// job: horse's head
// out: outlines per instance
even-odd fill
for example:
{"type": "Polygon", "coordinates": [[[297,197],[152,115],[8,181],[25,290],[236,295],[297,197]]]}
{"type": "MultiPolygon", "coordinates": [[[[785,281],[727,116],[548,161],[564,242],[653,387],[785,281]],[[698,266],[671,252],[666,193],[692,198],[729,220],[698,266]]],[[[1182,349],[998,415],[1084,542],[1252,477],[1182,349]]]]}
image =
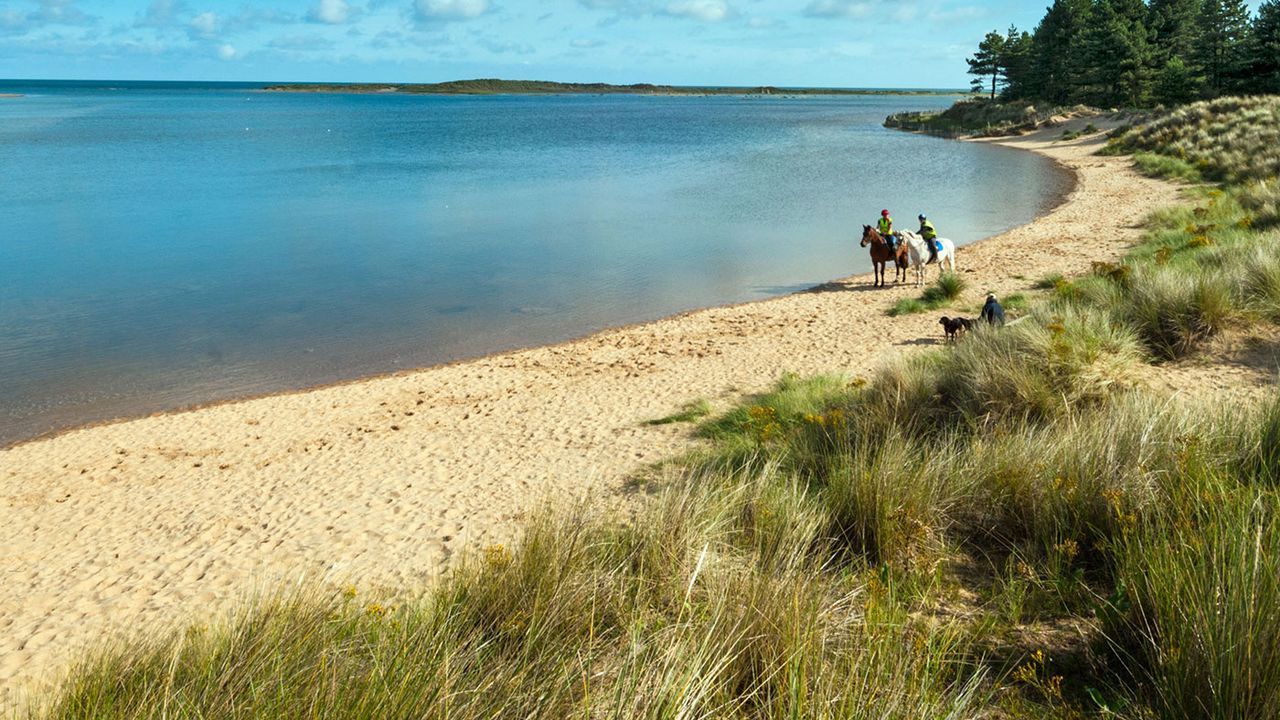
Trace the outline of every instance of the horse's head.
{"type": "Polygon", "coordinates": [[[877,231],[871,225],[864,225],[864,232],[861,241],[860,246],[865,247],[869,244],[881,239],[877,231]]]}

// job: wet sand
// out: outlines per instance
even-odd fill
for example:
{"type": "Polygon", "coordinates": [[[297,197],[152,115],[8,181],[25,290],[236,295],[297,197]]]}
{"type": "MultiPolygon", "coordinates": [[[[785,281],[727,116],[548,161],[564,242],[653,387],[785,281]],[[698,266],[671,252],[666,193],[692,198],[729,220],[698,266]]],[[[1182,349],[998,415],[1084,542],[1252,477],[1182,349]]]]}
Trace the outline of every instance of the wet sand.
{"type": "MultiPolygon", "coordinates": [[[[607,331],[578,341],[353,383],[86,428],[0,451],[0,489],[7,517],[0,530],[4,582],[0,584],[0,706],[47,687],[84,647],[117,633],[151,631],[225,608],[259,589],[308,580],[375,586],[419,587],[465,548],[513,540],[523,513],[545,501],[612,497],[631,473],[691,446],[687,425],[644,425],[703,397],[724,408],[747,393],[764,389],[786,372],[867,375],[892,356],[941,343],[937,313],[889,319],[884,310],[919,291],[908,285],[874,290],[862,275],[782,298],[694,312],[647,324],[607,331]]],[[[1064,125],[1001,143],[1045,154],[1076,172],[1078,183],[1064,203],[1034,223],[959,250],[958,263],[970,286],[959,306],[974,314],[985,293],[1024,292],[1044,274],[1085,272],[1094,260],[1115,260],[1140,234],[1138,223],[1150,210],[1176,201],[1176,187],[1134,174],[1127,159],[1093,156],[1101,136],[1059,143],[1064,125]]]]}

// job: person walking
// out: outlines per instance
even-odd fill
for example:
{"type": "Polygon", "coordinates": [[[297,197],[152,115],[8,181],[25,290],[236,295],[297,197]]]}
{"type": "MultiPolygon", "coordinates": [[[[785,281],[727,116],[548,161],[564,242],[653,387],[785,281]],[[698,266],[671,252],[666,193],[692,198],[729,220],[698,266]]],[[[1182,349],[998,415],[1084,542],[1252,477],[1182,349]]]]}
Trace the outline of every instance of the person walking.
{"type": "Polygon", "coordinates": [[[981,319],[994,327],[999,327],[1005,325],[1005,314],[1003,308],[993,294],[989,294],[980,315],[981,319]]]}
{"type": "Polygon", "coordinates": [[[930,253],[929,265],[938,261],[938,249],[936,241],[938,235],[936,230],[932,223],[928,220],[925,214],[921,213],[918,217],[920,224],[919,233],[926,242],[930,253]]]}

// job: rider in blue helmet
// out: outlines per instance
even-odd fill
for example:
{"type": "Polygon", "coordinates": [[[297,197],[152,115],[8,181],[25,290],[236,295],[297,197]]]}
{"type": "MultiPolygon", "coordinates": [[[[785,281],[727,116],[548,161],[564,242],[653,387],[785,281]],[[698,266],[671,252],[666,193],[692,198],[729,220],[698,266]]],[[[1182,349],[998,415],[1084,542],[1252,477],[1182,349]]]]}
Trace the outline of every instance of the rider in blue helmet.
{"type": "Polygon", "coordinates": [[[937,254],[938,250],[936,242],[937,236],[937,232],[933,225],[927,218],[925,214],[921,213],[918,217],[920,224],[919,233],[926,242],[930,253],[930,258],[929,263],[937,262],[938,258],[937,254]]]}

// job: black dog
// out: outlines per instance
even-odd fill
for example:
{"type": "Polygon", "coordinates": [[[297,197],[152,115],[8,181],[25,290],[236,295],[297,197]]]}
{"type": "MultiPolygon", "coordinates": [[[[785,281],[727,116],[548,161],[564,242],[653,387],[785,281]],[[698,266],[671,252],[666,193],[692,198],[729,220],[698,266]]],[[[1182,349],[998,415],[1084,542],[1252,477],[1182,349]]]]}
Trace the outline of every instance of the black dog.
{"type": "Polygon", "coordinates": [[[971,329],[976,321],[962,317],[952,318],[944,316],[939,321],[944,328],[947,340],[953,342],[957,339],[959,333],[967,331],[971,329]]]}

